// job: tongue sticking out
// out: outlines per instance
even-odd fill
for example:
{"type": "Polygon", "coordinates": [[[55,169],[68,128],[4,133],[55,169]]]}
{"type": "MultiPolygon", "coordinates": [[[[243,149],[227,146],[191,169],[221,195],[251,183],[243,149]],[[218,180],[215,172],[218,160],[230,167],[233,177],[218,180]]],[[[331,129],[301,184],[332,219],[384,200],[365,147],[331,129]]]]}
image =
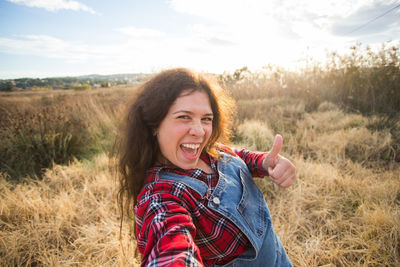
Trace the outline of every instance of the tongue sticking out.
{"type": "Polygon", "coordinates": [[[192,158],[196,157],[197,151],[197,149],[188,148],[188,147],[181,146],[182,151],[183,151],[185,156],[191,158],[192,158]]]}

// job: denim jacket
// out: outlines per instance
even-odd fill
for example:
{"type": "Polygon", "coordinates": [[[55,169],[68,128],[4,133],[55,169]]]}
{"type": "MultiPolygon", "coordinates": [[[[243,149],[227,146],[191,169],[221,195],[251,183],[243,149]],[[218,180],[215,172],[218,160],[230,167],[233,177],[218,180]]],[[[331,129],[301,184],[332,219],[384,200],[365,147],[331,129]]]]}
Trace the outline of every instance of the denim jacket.
{"type": "MultiPolygon", "coordinates": [[[[222,154],[217,164],[219,179],[217,186],[209,198],[208,207],[229,219],[244,233],[251,243],[251,248],[245,253],[239,256],[234,260],[223,266],[244,266],[248,267],[257,266],[292,266],[292,265],[278,237],[274,231],[269,210],[262,193],[258,188],[253,179],[245,163],[239,158],[221,152],[222,154]]],[[[160,179],[172,180],[180,182],[191,188],[205,198],[208,189],[206,184],[193,178],[172,173],[162,173],[160,179]]]]}

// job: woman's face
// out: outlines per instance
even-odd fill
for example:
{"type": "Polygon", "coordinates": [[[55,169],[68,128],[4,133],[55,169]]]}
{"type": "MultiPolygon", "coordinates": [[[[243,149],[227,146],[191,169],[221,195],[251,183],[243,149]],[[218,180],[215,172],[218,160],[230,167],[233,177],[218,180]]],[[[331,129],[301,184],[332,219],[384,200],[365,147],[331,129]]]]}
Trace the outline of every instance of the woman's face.
{"type": "Polygon", "coordinates": [[[210,138],[212,131],[212,126],[213,114],[208,95],[202,91],[196,91],[184,90],[171,106],[165,118],[164,118],[156,132],[158,141],[162,156],[174,165],[184,169],[191,169],[198,168],[200,154],[210,138]]]}

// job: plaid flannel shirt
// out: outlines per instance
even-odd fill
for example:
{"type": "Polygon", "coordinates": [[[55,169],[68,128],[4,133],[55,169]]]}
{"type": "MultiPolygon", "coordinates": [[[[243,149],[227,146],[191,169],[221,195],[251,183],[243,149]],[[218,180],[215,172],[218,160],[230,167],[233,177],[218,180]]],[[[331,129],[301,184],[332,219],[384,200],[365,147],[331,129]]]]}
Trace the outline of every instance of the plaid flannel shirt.
{"type": "MultiPolygon", "coordinates": [[[[207,154],[203,153],[200,158],[213,169],[214,173],[208,174],[199,169],[184,170],[174,166],[158,166],[149,170],[144,187],[138,197],[138,201],[135,207],[137,239],[138,248],[143,257],[141,266],[209,266],[213,264],[224,264],[234,259],[239,255],[247,251],[250,244],[245,235],[228,219],[208,208],[208,195],[211,195],[218,181],[217,161],[207,154]],[[159,180],[160,171],[175,173],[188,176],[202,181],[208,185],[208,190],[204,199],[194,190],[176,181],[159,180]]],[[[225,146],[220,146],[224,151],[239,156],[247,165],[253,177],[265,177],[267,173],[262,166],[262,161],[267,153],[254,152],[247,150],[233,150],[225,146]]]]}

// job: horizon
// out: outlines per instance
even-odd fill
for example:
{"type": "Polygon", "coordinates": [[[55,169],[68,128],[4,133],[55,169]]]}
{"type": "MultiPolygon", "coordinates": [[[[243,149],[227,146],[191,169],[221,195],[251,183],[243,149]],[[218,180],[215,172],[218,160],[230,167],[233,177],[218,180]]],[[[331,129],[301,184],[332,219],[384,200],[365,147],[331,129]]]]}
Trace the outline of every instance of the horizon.
{"type": "Polygon", "coordinates": [[[242,1],[236,0],[202,1],[192,0],[116,1],[112,3],[105,0],[0,0],[0,79],[73,77],[92,75],[112,75],[130,73],[155,73],[167,68],[184,67],[200,72],[219,74],[236,70],[246,66],[252,71],[259,70],[264,66],[271,65],[291,69],[301,67],[309,57],[323,63],[328,52],[346,53],[350,47],[358,43],[376,49],[386,42],[400,43],[400,0],[360,0],[349,2],[345,0],[327,1],[302,1],[288,0],[267,2],[260,0],[242,1]]]}
{"type": "Polygon", "coordinates": [[[122,73],[104,74],[98,74],[94,73],[81,75],[67,76],[60,76],[42,77],[24,77],[10,78],[6,78],[4,79],[0,78],[0,80],[8,80],[27,79],[40,79],[42,80],[47,79],[66,78],[83,78],[93,76],[108,76],[127,75],[150,75],[154,73],[141,73],[137,72],[139,73],[122,73]]]}

